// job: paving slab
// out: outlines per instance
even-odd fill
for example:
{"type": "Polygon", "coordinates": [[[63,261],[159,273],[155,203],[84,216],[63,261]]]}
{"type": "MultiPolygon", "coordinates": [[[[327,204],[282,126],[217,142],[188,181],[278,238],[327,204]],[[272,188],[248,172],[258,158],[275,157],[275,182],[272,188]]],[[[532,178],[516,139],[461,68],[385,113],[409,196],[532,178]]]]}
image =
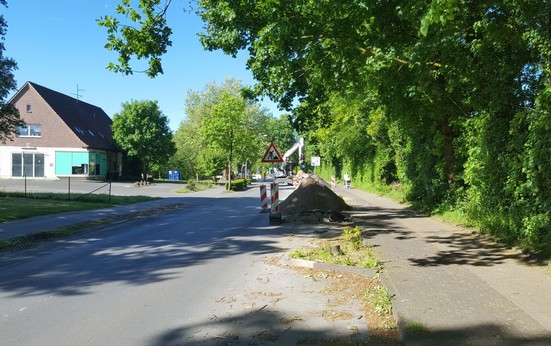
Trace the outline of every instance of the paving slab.
{"type": "Polygon", "coordinates": [[[466,229],[452,225],[415,213],[405,206],[384,198],[354,189],[337,188],[337,193],[356,209],[351,213],[352,220],[364,230],[364,236],[382,260],[384,266],[382,278],[393,297],[393,307],[404,342],[409,345],[551,345],[551,268],[547,262],[540,262],[524,255],[520,251],[496,244],[466,229]]]}

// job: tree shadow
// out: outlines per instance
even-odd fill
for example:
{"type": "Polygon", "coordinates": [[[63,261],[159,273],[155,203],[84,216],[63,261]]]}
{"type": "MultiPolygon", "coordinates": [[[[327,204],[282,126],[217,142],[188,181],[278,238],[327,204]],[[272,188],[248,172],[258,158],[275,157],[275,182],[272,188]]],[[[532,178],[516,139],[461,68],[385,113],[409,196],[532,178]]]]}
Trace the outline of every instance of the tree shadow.
{"type": "Polygon", "coordinates": [[[440,236],[436,235],[430,236],[425,239],[429,243],[443,244],[450,249],[445,250],[441,250],[431,256],[420,258],[412,258],[411,262],[419,266],[459,265],[484,266],[492,266],[503,263],[509,260],[514,260],[531,265],[544,266],[547,262],[540,257],[514,250],[507,246],[490,241],[481,236],[464,232],[460,234],[453,234],[440,236]]]}
{"type": "Polygon", "coordinates": [[[166,331],[156,336],[147,342],[148,345],[249,345],[403,345],[400,341],[380,331],[375,330],[367,336],[352,329],[345,332],[337,333],[333,330],[313,325],[295,317],[286,315],[268,308],[261,309],[232,316],[203,322],[166,331]]]}
{"type": "Polygon", "coordinates": [[[229,258],[247,253],[265,255],[281,252],[276,238],[288,233],[283,227],[269,225],[267,216],[260,214],[257,198],[240,198],[242,208],[236,208],[236,198],[193,198],[185,200],[189,205],[183,209],[166,211],[155,215],[141,216],[86,232],[70,238],[40,245],[33,249],[0,254],[0,289],[14,296],[32,296],[46,294],[69,295],[89,295],[93,286],[111,282],[122,282],[133,286],[174,279],[179,276],[178,269],[195,266],[214,259],[229,258]],[[196,209],[201,205],[212,205],[208,208],[196,209]]]}
{"type": "Polygon", "coordinates": [[[348,213],[354,224],[364,228],[363,238],[367,240],[383,234],[393,236],[393,239],[406,241],[410,240],[442,245],[446,248],[439,250],[433,254],[424,255],[420,258],[411,258],[410,261],[416,265],[421,266],[457,265],[490,266],[503,263],[508,260],[515,260],[525,264],[541,266],[547,265],[547,258],[543,258],[535,254],[522,252],[510,248],[509,246],[497,243],[479,234],[458,229],[454,231],[444,230],[439,234],[435,232],[426,234],[405,228],[403,222],[407,219],[417,219],[427,217],[407,208],[401,209],[370,207],[359,207],[348,213]]]}
{"type": "Polygon", "coordinates": [[[481,346],[522,346],[551,345],[551,334],[531,336],[520,336],[516,333],[512,332],[511,328],[494,324],[486,324],[474,325],[466,327],[432,330],[427,329],[420,324],[410,323],[402,323],[402,338],[407,345],[431,345],[462,346],[466,345],[481,346]]]}
{"type": "Polygon", "coordinates": [[[362,234],[364,239],[368,240],[371,238],[381,234],[386,234],[393,235],[395,239],[402,240],[417,238],[412,231],[406,229],[400,224],[400,220],[423,217],[407,209],[398,209],[371,207],[354,207],[353,211],[345,212],[350,220],[357,226],[361,227],[366,230],[362,234]]]}

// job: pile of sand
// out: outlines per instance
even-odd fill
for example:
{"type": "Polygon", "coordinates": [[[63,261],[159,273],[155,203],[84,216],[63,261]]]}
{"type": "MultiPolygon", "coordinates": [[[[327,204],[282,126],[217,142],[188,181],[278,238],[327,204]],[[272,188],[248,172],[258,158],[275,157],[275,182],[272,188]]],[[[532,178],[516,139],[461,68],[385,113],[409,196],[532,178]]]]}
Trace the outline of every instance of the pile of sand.
{"type": "Polygon", "coordinates": [[[311,214],[317,214],[321,220],[328,215],[333,219],[339,219],[338,213],[344,211],[353,209],[346,204],[342,198],[337,195],[326,185],[317,181],[311,177],[306,177],[300,184],[295,191],[288,196],[280,205],[280,210],[283,215],[290,215],[294,221],[298,216],[302,216],[307,219],[303,221],[316,221],[311,219],[311,214]]]}

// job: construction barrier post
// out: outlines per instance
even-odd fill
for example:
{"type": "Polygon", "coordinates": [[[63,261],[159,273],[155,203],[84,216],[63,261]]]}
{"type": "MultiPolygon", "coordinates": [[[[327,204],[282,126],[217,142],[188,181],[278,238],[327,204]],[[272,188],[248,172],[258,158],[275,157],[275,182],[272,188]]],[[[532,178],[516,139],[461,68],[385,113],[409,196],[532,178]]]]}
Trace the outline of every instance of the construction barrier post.
{"type": "Polygon", "coordinates": [[[279,213],[279,184],[273,183],[271,183],[271,212],[274,213],[279,213]]]}
{"type": "Polygon", "coordinates": [[[279,207],[279,184],[275,183],[271,183],[270,187],[271,189],[271,212],[269,216],[269,219],[270,223],[280,223],[283,221],[282,220],[279,207]]]}
{"type": "Polygon", "coordinates": [[[262,212],[264,212],[268,211],[268,202],[266,185],[260,185],[260,196],[262,212]]]}

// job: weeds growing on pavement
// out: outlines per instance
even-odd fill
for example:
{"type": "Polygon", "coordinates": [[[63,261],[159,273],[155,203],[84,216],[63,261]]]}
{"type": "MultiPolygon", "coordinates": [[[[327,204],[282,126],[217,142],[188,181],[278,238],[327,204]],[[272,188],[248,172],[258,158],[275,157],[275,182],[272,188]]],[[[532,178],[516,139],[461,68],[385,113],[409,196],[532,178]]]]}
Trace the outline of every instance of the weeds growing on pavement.
{"type": "Polygon", "coordinates": [[[346,241],[355,249],[360,249],[362,245],[362,240],[361,229],[357,226],[353,227],[355,228],[345,228],[342,233],[346,241]]]}
{"type": "Polygon", "coordinates": [[[414,321],[411,321],[406,323],[405,328],[408,332],[419,334],[422,334],[428,332],[428,329],[423,323],[414,321]]]}
{"type": "Polygon", "coordinates": [[[342,232],[340,236],[330,240],[323,240],[312,243],[314,246],[302,247],[294,251],[290,254],[291,258],[323,262],[333,264],[379,269],[382,267],[369,246],[362,244],[362,230],[357,226],[353,228],[345,228],[342,232]],[[337,248],[339,253],[332,253],[331,248],[337,248]]]}
{"type": "Polygon", "coordinates": [[[375,312],[379,313],[381,315],[392,315],[392,298],[385,286],[377,285],[374,289],[365,293],[365,298],[370,304],[373,308],[375,312]]]}
{"type": "MultiPolygon", "coordinates": [[[[344,228],[341,233],[332,237],[326,237],[328,232],[323,232],[324,239],[313,238],[309,241],[311,245],[299,248],[288,255],[293,258],[333,264],[377,269],[377,274],[371,277],[340,273],[322,272],[310,275],[317,280],[321,278],[333,278],[338,281],[331,290],[352,292],[352,297],[360,300],[372,333],[388,338],[390,344],[400,344],[396,322],[392,313],[392,297],[379,279],[378,273],[381,269],[381,265],[369,246],[363,242],[361,227],[344,228]]],[[[314,235],[322,232],[314,231],[314,235]]]]}

